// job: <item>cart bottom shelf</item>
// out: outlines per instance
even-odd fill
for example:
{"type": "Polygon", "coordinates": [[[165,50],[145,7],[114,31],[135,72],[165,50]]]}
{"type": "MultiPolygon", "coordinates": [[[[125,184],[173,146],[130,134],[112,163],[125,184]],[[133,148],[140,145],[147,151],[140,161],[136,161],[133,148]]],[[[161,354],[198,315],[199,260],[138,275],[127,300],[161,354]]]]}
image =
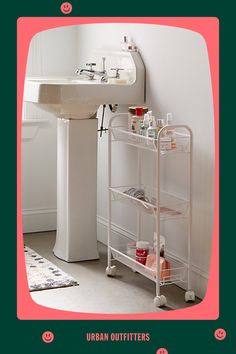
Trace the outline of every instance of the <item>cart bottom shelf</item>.
{"type": "MultiPolygon", "coordinates": [[[[141,274],[151,280],[155,282],[157,279],[156,272],[150,268],[138,262],[133,258],[131,256],[124,253],[115,248],[110,247],[112,253],[113,259],[127,266],[133,270],[141,274]]],[[[186,277],[187,265],[169,256],[164,257],[170,262],[170,269],[167,269],[170,275],[160,279],[160,285],[162,286],[164,285],[175,284],[179,282],[185,282],[186,277]]]]}

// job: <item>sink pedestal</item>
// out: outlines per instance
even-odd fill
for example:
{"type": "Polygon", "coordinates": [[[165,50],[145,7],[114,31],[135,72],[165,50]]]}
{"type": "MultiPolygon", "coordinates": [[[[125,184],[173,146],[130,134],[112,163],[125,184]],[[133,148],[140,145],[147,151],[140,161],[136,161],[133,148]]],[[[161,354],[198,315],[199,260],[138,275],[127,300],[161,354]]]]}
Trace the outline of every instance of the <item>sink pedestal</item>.
{"type": "Polygon", "coordinates": [[[77,120],[69,119],[58,119],[57,156],[57,232],[56,241],[53,252],[59,258],[69,262],[98,259],[97,242],[97,174],[97,119],[81,119],[77,120]]]}

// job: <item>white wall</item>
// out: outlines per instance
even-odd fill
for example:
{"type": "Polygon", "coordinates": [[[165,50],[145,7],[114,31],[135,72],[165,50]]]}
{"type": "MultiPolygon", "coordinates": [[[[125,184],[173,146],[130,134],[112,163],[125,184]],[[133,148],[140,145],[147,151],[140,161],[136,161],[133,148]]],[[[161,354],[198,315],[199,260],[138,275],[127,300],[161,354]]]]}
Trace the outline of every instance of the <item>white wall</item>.
{"type": "MultiPolygon", "coordinates": [[[[139,49],[146,67],[146,74],[147,104],[156,116],[165,117],[167,112],[173,112],[175,124],[182,123],[188,124],[192,128],[194,136],[194,145],[193,174],[194,178],[193,195],[193,271],[194,286],[199,296],[203,297],[206,291],[211,248],[213,217],[214,165],[214,132],[212,96],[207,49],[203,38],[197,33],[179,28],[151,25],[127,24],[98,24],[78,26],[78,56],[79,64],[83,66],[92,53],[93,48],[106,47],[117,47],[125,34],[131,35],[139,49]]],[[[101,140],[99,137],[98,152],[98,238],[106,243],[107,199],[107,138],[105,134],[101,140]]],[[[168,248],[182,259],[186,259],[186,242],[184,236],[186,229],[184,222],[172,223],[165,224],[168,248]]],[[[165,176],[165,188],[176,193],[176,185],[181,194],[185,195],[186,186],[182,181],[183,176],[181,172],[184,161],[175,157],[172,162],[172,167],[165,176]]],[[[134,234],[136,229],[135,213],[128,209],[122,212],[118,211],[118,206],[114,213],[114,224],[119,225],[118,232],[134,234]]],[[[121,150],[117,153],[123,158],[124,168],[117,162],[114,175],[123,175],[126,168],[132,163],[133,167],[132,174],[135,179],[134,152],[129,151],[129,157],[121,150]]],[[[146,220],[145,237],[154,230],[154,222],[146,220]]],[[[152,163],[146,166],[151,176],[154,171],[152,163]]],[[[112,114],[107,112],[106,120],[112,114]]],[[[120,107],[120,111],[124,111],[126,107],[120,107]]]]}
{"type": "MultiPolygon", "coordinates": [[[[71,75],[77,65],[85,66],[94,48],[107,47],[118,47],[124,35],[130,34],[138,46],[146,67],[147,79],[147,104],[153,111],[155,115],[164,117],[167,112],[173,112],[175,123],[186,123],[193,129],[194,137],[194,177],[193,212],[194,216],[193,225],[194,232],[193,253],[194,286],[198,295],[203,297],[206,289],[211,249],[213,214],[213,192],[214,160],[213,119],[211,87],[206,46],[202,37],[196,33],[178,28],[152,25],[126,24],[99,24],[57,29],[40,33],[33,41],[30,52],[27,75],[71,75]]],[[[56,224],[55,214],[56,206],[56,140],[55,119],[50,117],[48,122],[40,126],[34,139],[23,141],[22,147],[23,155],[23,211],[26,231],[55,228],[56,224]]],[[[107,207],[107,137],[105,133],[98,143],[98,239],[106,243],[107,207]]],[[[184,230],[184,224],[180,222],[178,226],[172,224],[166,225],[164,230],[167,235],[168,248],[182,258],[186,259],[186,243],[183,236],[184,230]]],[[[136,231],[135,214],[130,211],[124,216],[116,209],[114,217],[114,226],[119,232],[133,235],[136,231]]],[[[181,170],[182,162],[175,159],[170,170],[165,179],[166,187],[174,192],[177,184],[180,191],[185,193],[185,187],[181,181],[181,170]]],[[[124,161],[123,175],[125,168],[132,165],[131,174],[135,179],[135,152],[131,151],[127,154],[121,149],[118,154],[124,161]]],[[[26,108],[26,117],[49,117],[46,113],[26,108]]],[[[154,228],[153,222],[145,220],[146,229],[142,231],[151,235],[154,228]]],[[[146,168],[152,177],[153,166],[151,162],[146,168]]],[[[121,165],[117,164],[115,174],[121,174],[121,165]]],[[[119,107],[119,111],[125,111],[128,107],[119,107]]],[[[106,121],[111,114],[107,110],[106,121]]],[[[101,117],[101,109],[97,115],[101,117]]]]}
{"type": "MultiPolygon", "coordinates": [[[[44,230],[51,230],[56,228],[56,126],[57,122],[53,116],[38,109],[37,107],[30,104],[25,104],[22,131],[22,194],[23,226],[24,232],[34,232],[44,230]]],[[[77,31],[76,27],[65,27],[41,32],[32,39],[28,55],[27,72],[27,76],[69,76],[73,75],[77,64],[77,31]]]]}

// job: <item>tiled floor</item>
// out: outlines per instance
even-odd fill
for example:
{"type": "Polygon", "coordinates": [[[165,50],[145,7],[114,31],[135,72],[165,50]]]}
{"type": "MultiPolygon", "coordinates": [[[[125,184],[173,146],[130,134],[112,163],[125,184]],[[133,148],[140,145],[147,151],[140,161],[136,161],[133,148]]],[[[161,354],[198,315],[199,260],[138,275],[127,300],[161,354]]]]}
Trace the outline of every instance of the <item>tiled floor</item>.
{"type": "Polygon", "coordinates": [[[117,263],[118,269],[116,278],[112,278],[105,276],[106,260],[106,248],[103,244],[99,243],[99,248],[100,260],[71,263],[67,263],[55,257],[52,252],[56,234],[55,232],[43,232],[41,233],[25,234],[24,237],[25,244],[75,278],[80,284],[79,286],[31,292],[31,296],[36,303],[52,308],[80,312],[103,313],[141,313],[168,310],[181,308],[194,305],[192,304],[186,304],[184,300],[184,291],[178,287],[173,285],[162,287],[162,293],[168,298],[168,306],[164,308],[160,309],[155,308],[153,301],[155,294],[155,283],[139,274],[134,272],[121,264],[117,263]]]}

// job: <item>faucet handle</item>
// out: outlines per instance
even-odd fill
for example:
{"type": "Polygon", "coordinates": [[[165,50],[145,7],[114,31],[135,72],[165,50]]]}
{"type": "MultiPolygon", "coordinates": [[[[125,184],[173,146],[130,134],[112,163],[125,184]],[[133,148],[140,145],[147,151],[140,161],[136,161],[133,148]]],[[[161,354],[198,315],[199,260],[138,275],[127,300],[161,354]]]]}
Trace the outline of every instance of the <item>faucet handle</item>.
{"type": "Polygon", "coordinates": [[[121,70],[125,70],[121,68],[112,68],[109,70],[115,70],[116,71],[115,76],[115,78],[120,78],[120,74],[119,71],[121,70]]]}
{"type": "Polygon", "coordinates": [[[90,66],[90,70],[92,71],[93,70],[93,66],[96,66],[96,63],[90,62],[92,63],[86,63],[86,66],[90,66]]]}

